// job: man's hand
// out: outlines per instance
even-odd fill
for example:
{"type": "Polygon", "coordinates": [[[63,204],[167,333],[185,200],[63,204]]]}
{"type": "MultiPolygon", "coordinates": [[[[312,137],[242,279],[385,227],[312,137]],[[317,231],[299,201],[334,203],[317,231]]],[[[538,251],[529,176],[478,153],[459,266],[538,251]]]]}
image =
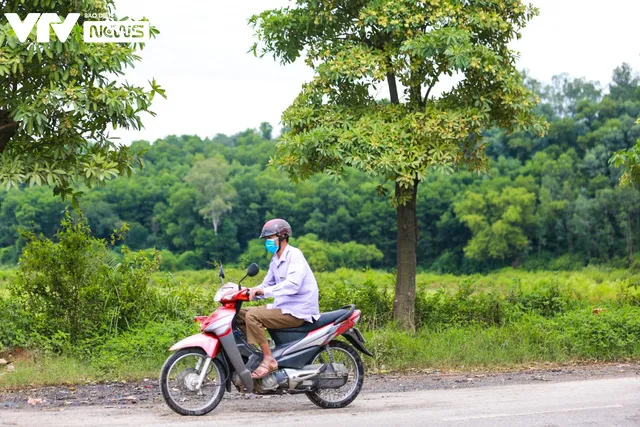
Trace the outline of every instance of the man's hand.
{"type": "Polygon", "coordinates": [[[252,300],[256,299],[257,296],[264,296],[264,290],[261,288],[254,287],[256,288],[250,288],[249,299],[252,300]]]}

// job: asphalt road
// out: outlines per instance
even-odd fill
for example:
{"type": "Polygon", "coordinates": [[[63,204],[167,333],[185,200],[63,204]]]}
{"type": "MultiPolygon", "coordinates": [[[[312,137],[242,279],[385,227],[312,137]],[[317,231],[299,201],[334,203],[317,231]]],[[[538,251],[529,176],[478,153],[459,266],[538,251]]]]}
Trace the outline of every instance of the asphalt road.
{"type": "Polygon", "coordinates": [[[317,408],[303,396],[272,397],[267,399],[226,399],[211,413],[202,417],[181,417],[162,404],[155,403],[147,405],[100,407],[53,408],[45,411],[13,410],[0,412],[0,426],[206,426],[217,425],[245,427],[250,424],[265,426],[332,426],[468,426],[640,426],[640,378],[636,377],[562,382],[549,382],[442,390],[431,390],[385,393],[366,392],[348,407],[338,410],[324,410],[317,408]]]}

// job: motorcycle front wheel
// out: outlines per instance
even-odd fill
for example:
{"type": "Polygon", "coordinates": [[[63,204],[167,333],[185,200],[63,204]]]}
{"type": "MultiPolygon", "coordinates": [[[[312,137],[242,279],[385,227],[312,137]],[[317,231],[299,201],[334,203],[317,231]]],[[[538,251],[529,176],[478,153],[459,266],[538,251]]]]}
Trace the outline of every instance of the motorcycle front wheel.
{"type": "Polygon", "coordinates": [[[313,403],[322,408],[343,408],[353,402],[360,392],[362,388],[364,380],[364,369],[362,361],[358,352],[349,344],[339,341],[333,341],[328,344],[329,350],[325,347],[314,359],[312,364],[329,363],[336,363],[343,364],[348,372],[348,376],[347,383],[341,387],[336,389],[319,389],[306,393],[307,396],[313,403]]]}
{"type": "Polygon", "coordinates": [[[223,397],[225,390],[225,372],[221,363],[216,359],[212,359],[201,387],[198,390],[197,386],[208,356],[201,348],[187,348],[178,351],[170,356],[162,367],[160,379],[160,386],[163,397],[168,406],[177,413],[182,415],[197,416],[209,413],[219,404],[223,397]]]}

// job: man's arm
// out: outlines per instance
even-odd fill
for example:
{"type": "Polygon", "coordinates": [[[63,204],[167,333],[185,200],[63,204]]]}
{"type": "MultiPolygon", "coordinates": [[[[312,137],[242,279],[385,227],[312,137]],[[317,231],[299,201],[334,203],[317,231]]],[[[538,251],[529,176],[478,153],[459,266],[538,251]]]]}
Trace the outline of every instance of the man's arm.
{"type": "Polygon", "coordinates": [[[275,267],[273,262],[271,262],[268,270],[267,274],[260,285],[251,288],[250,295],[250,300],[257,299],[255,298],[264,295],[264,289],[272,286],[276,284],[274,269],[275,271],[275,267]]]}

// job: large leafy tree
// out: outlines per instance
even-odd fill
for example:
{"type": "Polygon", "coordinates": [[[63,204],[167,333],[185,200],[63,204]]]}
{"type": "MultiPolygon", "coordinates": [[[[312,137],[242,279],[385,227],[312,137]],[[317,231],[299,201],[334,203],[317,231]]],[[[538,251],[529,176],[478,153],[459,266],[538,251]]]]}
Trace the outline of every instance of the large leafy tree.
{"type": "MultiPolygon", "coordinates": [[[[433,170],[453,171],[462,167],[483,172],[487,167],[482,131],[495,125],[510,130],[530,130],[543,134],[545,123],[531,112],[538,99],[525,87],[515,65],[516,54],[507,46],[538,11],[519,0],[462,1],[458,0],[348,0],[296,0],[291,7],[266,11],[250,18],[259,38],[253,52],[273,55],[284,63],[291,63],[306,53],[306,63],[315,70],[315,78],[303,87],[301,93],[283,115],[283,122],[287,130],[278,146],[277,163],[294,179],[306,179],[318,171],[339,177],[346,167],[355,167],[384,182],[392,182],[394,187],[393,201],[397,217],[397,281],[393,317],[408,329],[414,326],[416,255],[418,236],[416,213],[417,186],[433,170]],[[460,77],[459,83],[439,94],[434,88],[442,79],[455,74],[460,77]],[[379,101],[375,95],[386,83],[390,101],[379,101]]],[[[379,192],[385,194],[387,187],[380,185],[379,192]]]]}
{"type": "MultiPolygon", "coordinates": [[[[610,160],[616,167],[623,167],[623,173],[620,179],[620,183],[625,186],[628,185],[636,187],[640,187],[640,138],[635,145],[628,149],[622,150],[614,153],[610,160]]],[[[635,123],[640,124],[640,119],[635,123]]]]}
{"type": "MultiPolygon", "coordinates": [[[[38,43],[35,36],[37,25],[26,42],[20,42],[6,17],[0,16],[0,183],[10,188],[25,183],[32,185],[50,184],[63,198],[70,194],[75,202],[80,194],[71,188],[80,182],[90,186],[118,175],[130,175],[135,165],[141,164],[138,153],[110,138],[108,128],[140,129],[142,113],[152,113],[150,107],[154,94],[164,94],[154,81],[146,88],[118,81],[128,67],[133,67],[140,59],[136,52],[142,48],[143,44],[87,43],[83,41],[82,24],[85,18],[81,15],[70,36],[63,44],[52,30],[49,43],[38,43]]],[[[28,13],[57,13],[62,20],[70,13],[104,13],[115,19],[114,0],[0,0],[0,10],[6,13],[16,13],[24,20],[28,13]]]]}
{"type": "Polygon", "coordinates": [[[200,215],[210,220],[214,229],[214,233],[217,235],[219,226],[223,215],[231,211],[233,206],[232,201],[236,196],[236,190],[228,183],[229,165],[223,157],[216,157],[196,162],[192,169],[185,178],[186,182],[192,185],[198,192],[198,207],[200,215]]]}
{"type": "Polygon", "coordinates": [[[468,226],[473,235],[464,250],[468,258],[480,261],[512,259],[518,264],[519,256],[523,255],[529,244],[527,236],[527,229],[534,225],[536,200],[535,194],[528,192],[525,188],[507,187],[499,191],[492,189],[483,194],[472,192],[467,193],[463,199],[455,205],[455,211],[460,220],[468,226]]]}

